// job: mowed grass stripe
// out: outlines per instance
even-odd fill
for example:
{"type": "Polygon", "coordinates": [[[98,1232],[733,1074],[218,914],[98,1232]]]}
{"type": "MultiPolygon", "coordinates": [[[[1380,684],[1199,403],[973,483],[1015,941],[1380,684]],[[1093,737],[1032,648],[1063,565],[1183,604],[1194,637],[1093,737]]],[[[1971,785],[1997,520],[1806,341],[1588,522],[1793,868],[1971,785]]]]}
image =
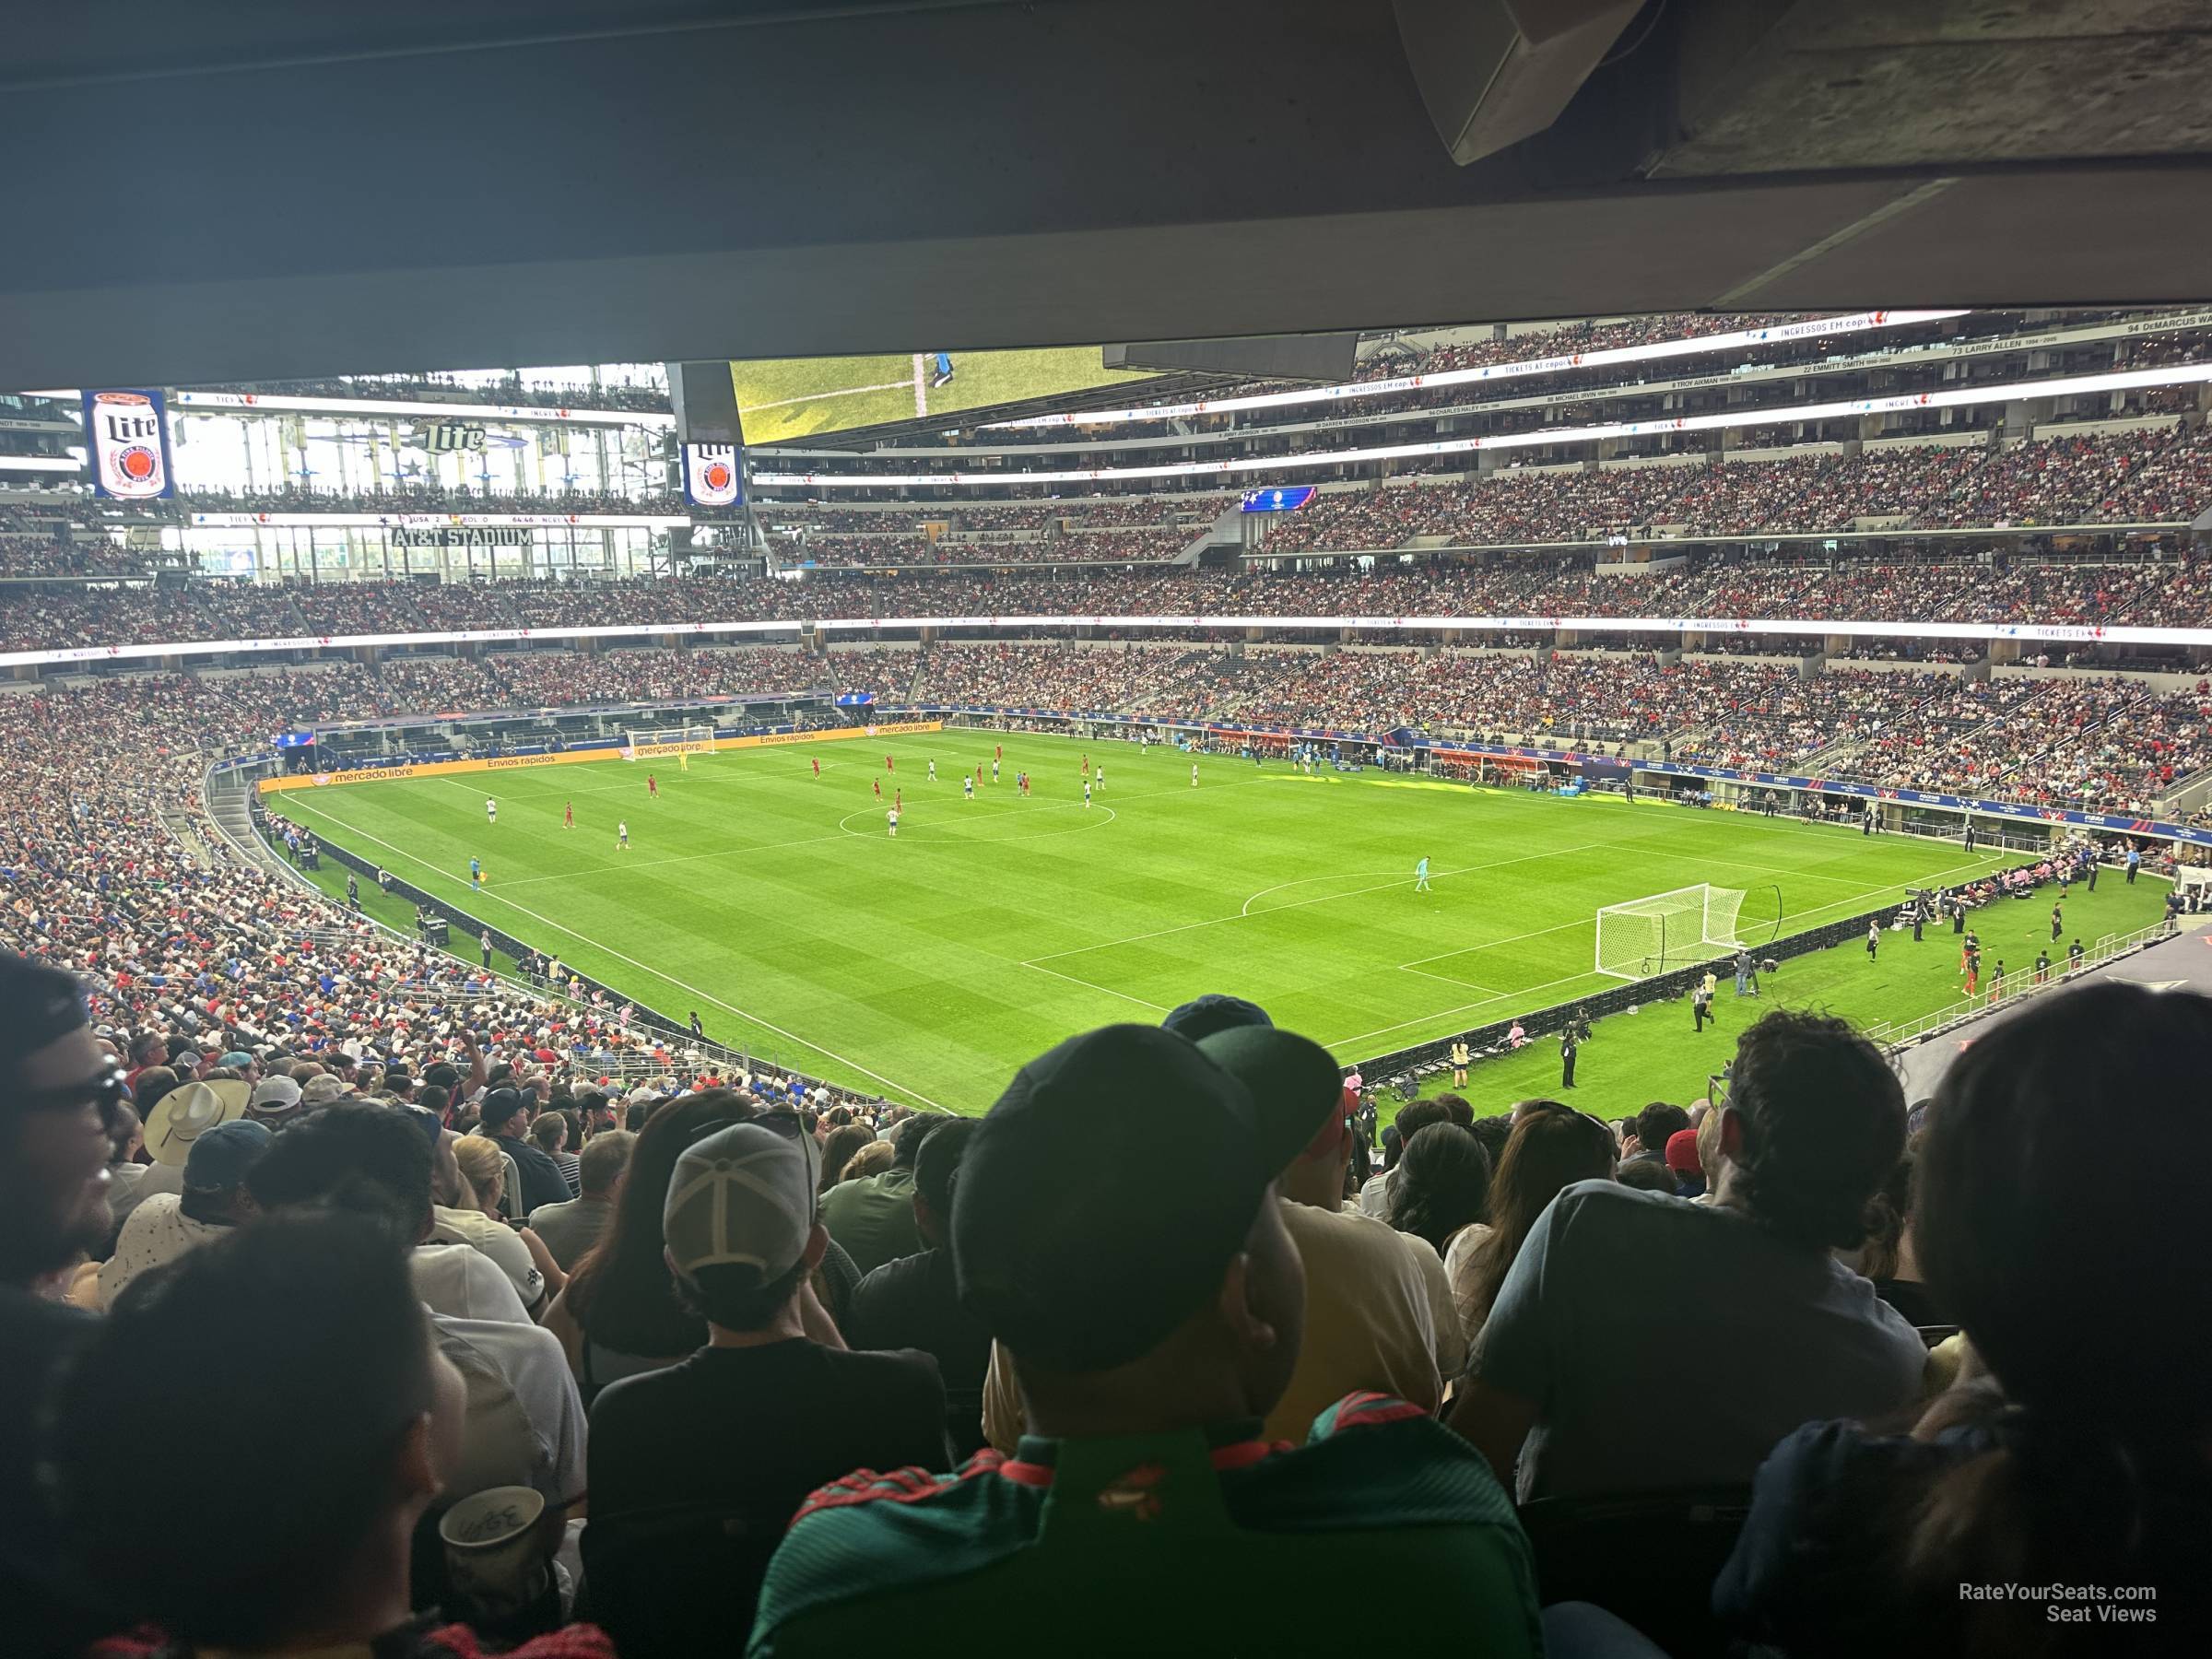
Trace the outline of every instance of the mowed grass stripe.
{"type": "MultiPolygon", "coordinates": [[[[1483,791],[1377,774],[1314,777],[1206,757],[1194,790],[1185,754],[1023,734],[948,732],[671,759],[598,762],[453,780],[393,781],[293,794],[287,800],[333,838],[465,905],[468,857],[482,858],[489,885],[472,899],[477,912],[679,1018],[698,1006],[712,1035],[779,1064],[969,1112],[985,1109],[1018,1065],[1075,1030],[1157,1013],[1205,990],[1236,992],[1354,1058],[1594,990],[1592,919],[1597,906],[1700,881],[1782,891],[1786,930],[1859,909],[1965,862],[1957,846],[1733,814],[1483,791]],[[1001,782],[963,801],[959,782],[996,745],[1005,745],[1001,782]],[[1112,780],[1082,808],[1080,759],[1086,752],[1112,780]],[[907,809],[897,841],[885,833],[884,806],[901,789],[907,809]],[[1431,859],[1435,890],[1413,893],[1412,867],[1431,859]],[[614,847],[618,818],[630,824],[631,852],[614,847]],[[484,822],[486,789],[501,806],[496,828],[484,822]],[[1013,778],[1027,768],[1036,793],[1022,800],[1013,778]],[[579,828],[560,829],[563,803],[574,803],[579,828]]],[[[1942,1005],[1952,987],[1928,975],[1893,990],[1840,981],[1838,1006],[1874,1019],[1942,1005]]]]}

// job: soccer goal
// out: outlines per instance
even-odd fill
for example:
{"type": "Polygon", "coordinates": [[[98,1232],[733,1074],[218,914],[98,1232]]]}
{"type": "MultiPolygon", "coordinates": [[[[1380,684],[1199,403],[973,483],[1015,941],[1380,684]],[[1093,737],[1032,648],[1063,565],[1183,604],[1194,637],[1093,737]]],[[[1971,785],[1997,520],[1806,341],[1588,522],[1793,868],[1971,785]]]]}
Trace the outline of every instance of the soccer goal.
{"type": "Polygon", "coordinates": [[[1738,925],[1746,895],[1745,891],[1700,884],[1601,908],[1596,912],[1595,972],[1632,981],[1688,965],[1718,948],[1733,949],[1750,942],[1739,937],[1738,925]]]}
{"type": "Polygon", "coordinates": [[[625,731],[620,753],[626,760],[679,758],[713,753],[714,730],[711,724],[687,724],[679,727],[629,729],[625,731]]]}

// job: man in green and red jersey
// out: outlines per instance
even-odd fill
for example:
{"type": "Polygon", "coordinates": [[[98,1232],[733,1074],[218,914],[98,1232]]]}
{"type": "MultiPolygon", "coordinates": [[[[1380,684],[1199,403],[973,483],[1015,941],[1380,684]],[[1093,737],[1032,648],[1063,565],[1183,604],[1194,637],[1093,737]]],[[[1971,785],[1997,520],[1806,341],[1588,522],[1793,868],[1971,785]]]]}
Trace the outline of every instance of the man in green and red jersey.
{"type": "Polygon", "coordinates": [[[1353,1394],[1320,1414],[1304,1446],[1265,1442],[1258,1427],[1288,1382],[1303,1329],[1304,1272],[1276,1201],[1275,1180],[1320,1125],[1257,1103],[1253,1089],[1328,1102],[1335,1096],[1335,1063],[1315,1043],[1270,1028],[1225,1030],[1196,1044],[1159,1028],[1119,1025],[1068,1041],[1022,1069],[969,1143],[953,1194],[952,1247],[961,1301],[1012,1353],[1030,1429],[1012,1458],[982,1453],[954,1476],[861,1471],[814,1494],[771,1564],[749,1650],[754,1656],[848,1653],[887,1639],[923,1653],[960,1650],[1019,1619],[1022,1646],[1060,1653],[1342,1651],[1371,1632],[1371,1611],[1355,1598],[1313,1594],[1360,1551],[1392,1561],[1394,1610],[1485,1656],[1540,1653],[1532,1559],[1509,1501],[1476,1451],[1413,1405],[1381,1394],[1353,1394]]]}

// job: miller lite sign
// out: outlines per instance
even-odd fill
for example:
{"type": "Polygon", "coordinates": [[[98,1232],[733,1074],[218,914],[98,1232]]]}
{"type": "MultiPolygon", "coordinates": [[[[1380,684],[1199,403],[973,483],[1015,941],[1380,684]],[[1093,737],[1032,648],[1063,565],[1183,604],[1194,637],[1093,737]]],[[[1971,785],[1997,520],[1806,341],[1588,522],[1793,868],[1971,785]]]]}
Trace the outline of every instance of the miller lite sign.
{"type": "Polygon", "coordinates": [[[736,448],[728,444],[686,444],[683,448],[684,475],[686,497],[692,505],[702,507],[730,507],[742,501],[742,483],[736,448]]]}
{"type": "Polygon", "coordinates": [[[433,453],[441,453],[461,452],[481,453],[487,447],[488,435],[485,428],[479,424],[459,420],[441,420],[415,424],[410,434],[412,443],[433,453]]]}
{"type": "Polygon", "coordinates": [[[95,492],[118,500],[143,500],[172,497],[174,490],[162,397],[159,390],[87,390],[83,394],[83,421],[91,454],[95,492]]]}

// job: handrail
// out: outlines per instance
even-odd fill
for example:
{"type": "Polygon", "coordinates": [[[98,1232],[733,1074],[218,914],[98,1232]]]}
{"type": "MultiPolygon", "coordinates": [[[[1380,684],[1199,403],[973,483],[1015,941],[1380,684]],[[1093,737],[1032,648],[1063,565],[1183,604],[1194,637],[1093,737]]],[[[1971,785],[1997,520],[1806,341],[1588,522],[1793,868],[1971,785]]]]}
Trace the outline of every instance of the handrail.
{"type": "Polygon", "coordinates": [[[2056,965],[2050,979],[2037,982],[2030,971],[2010,976],[2002,989],[1993,987],[1911,1020],[1886,1022],[1865,1029],[1865,1037],[1894,1054],[1999,1007],[2011,1006],[2065,985],[2094,969],[2177,935],[2176,924],[2164,920],[2124,935],[2103,935],[2085,954],[2080,967],[2056,965]]]}

